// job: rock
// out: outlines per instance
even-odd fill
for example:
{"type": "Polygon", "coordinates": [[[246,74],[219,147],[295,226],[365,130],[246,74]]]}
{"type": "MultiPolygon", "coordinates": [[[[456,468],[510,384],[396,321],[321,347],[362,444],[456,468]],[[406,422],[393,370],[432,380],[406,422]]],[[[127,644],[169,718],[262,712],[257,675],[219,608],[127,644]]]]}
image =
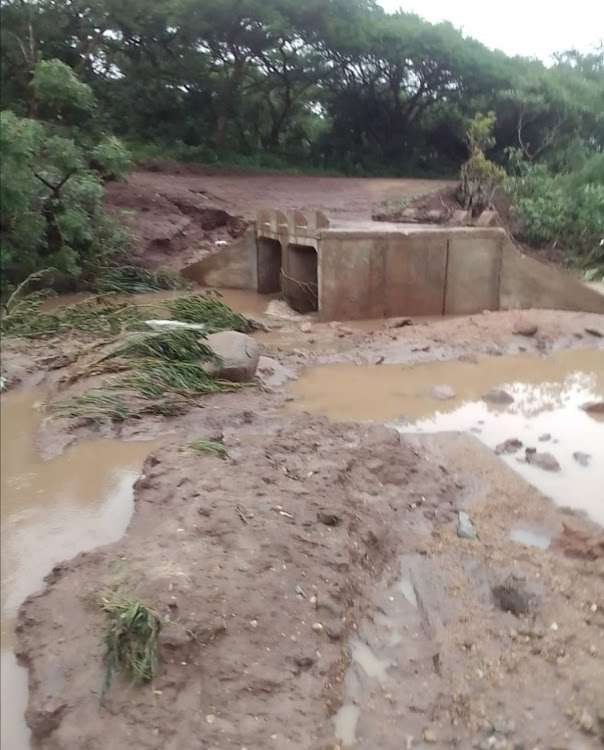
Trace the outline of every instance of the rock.
{"type": "Polygon", "coordinates": [[[496,603],[502,610],[511,612],[517,616],[534,611],[537,603],[537,597],[530,593],[525,583],[512,575],[509,575],[502,584],[497,585],[492,588],[492,593],[496,603]]]}
{"type": "Polygon", "coordinates": [[[305,317],[297,313],[283,300],[272,300],[266,308],[265,315],[286,320],[303,320],[305,317]]]}
{"type": "Polygon", "coordinates": [[[549,433],[545,433],[539,437],[538,440],[541,442],[546,442],[550,440],[551,440],[551,434],[549,433]]]}
{"type": "Polygon", "coordinates": [[[527,448],[525,452],[525,459],[527,463],[534,465],[546,471],[550,471],[555,472],[560,471],[561,467],[558,461],[551,453],[547,452],[540,453],[533,449],[527,448]]]}
{"type": "Polygon", "coordinates": [[[260,355],[259,345],[251,336],[235,331],[225,331],[211,334],[207,338],[207,343],[222,360],[222,365],[210,364],[207,370],[217,377],[235,382],[244,382],[252,380],[256,372],[258,366],[260,355]]]}
{"type": "Polygon", "coordinates": [[[587,734],[591,734],[593,732],[595,723],[594,719],[589,712],[584,708],[579,721],[580,729],[587,734]]]}
{"type": "Polygon", "coordinates": [[[590,402],[583,404],[581,408],[590,414],[604,414],[604,401],[598,401],[596,402],[590,402]]]}
{"type": "Polygon", "coordinates": [[[574,452],[573,457],[577,463],[586,468],[589,464],[591,459],[591,455],[583,452],[574,452]]]}
{"type": "Polygon", "coordinates": [[[520,322],[515,325],[513,332],[514,334],[519,335],[530,337],[534,336],[538,330],[538,326],[531,323],[526,323],[520,322]]]}
{"type": "Polygon", "coordinates": [[[388,328],[399,328],[413,325],[411,318],[407,317],[400,317],[396,318],[388,319],[384,325],[388,328]]]}
{"type": "Polygon", "coordinates": [[[523,443],[518,439],[514,438],[510,438],[501,443],[496,446],[495,451],[496,455],[505,454],[512,454],[518,451],[523,447],[523,443]]]}
{"type": "Polygon", "coordinates": [[[599,338],[603,338],[604,337],[604,333],[602,330],[590,327],[585,327],[585,332],[591,335],[599,338]]]}
{"type": "Polygon", "coordinates": [[[425,729],[423,733],[423,741],[427,744],[435,744],[437,740],[436,737],[436,733],[431,729],[425,729]]]}
{"type": "Polygon", "coordinates": [[[335,513],[327,511],[319,511],[317,515],[317,520],[325,525],[333,527],[338,526],[341,522],[341,517],[335,513]]]}
{"type": "Polygon", "coordinates": [[[295,373],[276,360],[268,357],[261,356],[259,359],[256,375],[263,384],[270,387],[274,387],[279,386],[289,380],[295,379],[295,373]]]}
{"type": "Polygon", "coordinates": [[[450,386],[446,385],[436,385],[425,391],[425,395],[430,398],[441,400],[449,400],[455,398],[455,392],[450,386]]]}
{"type": "Polygon", "coordinates": [[[308,321],[301,324],[300,327],[301,332],[306,333],[311,333],[312,331],[312,324],[308,321]]]}
{"type": "Polygon", "coordinates": [[[457,533],[458,537],[471,540],[474,540],[478,537],[467,513],[459,510],[458,517],[457,533]]]}
{"type": "Polygon", "coordinates": [[[502,389],[493,388],[482,396],[482,399],[487,402],[501,405],[510,404],[514,402],[514,398],[506,391],[502,389]]]}
{"type": "Polygon", "coordinates": [[[338,330],[339,330],[339,332],[345,335],[349,335],[354,333],[354,329],[351,328],[347,326],[340,326],[338,330]]]}
{"type": "Polygon", "coordinates": [[[478,217],[475,222],[475,227],[490,227],[499,225],[499,216],[497,210],[485,210],[478,217]]]}

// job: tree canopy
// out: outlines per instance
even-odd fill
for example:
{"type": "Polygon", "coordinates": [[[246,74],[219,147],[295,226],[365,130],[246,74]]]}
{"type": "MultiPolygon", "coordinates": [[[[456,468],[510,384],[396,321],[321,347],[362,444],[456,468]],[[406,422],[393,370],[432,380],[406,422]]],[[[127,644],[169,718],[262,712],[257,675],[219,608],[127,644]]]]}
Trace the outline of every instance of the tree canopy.
{"type": "Polygon", "coordinates": [[[456,169],[466,156],[465,129],[477,110],[496,112],[496,158],[502,159],[505,148],[518,146],[530,161],[556,157],[560,167],[584,150],[598,151],[604,147],[604,51],[583,55],[571,50],[560,55],[551,69],[534,60],[508,57],[466,37],[448,23],[433,25],[409,13],[387,14],[372,0],[130,0],[0,0],[2,53],[0,71],[2,109],[32,116],[32,74],[39,60],[61,60],[93,91],[106,124],[129,141],[178,145],[210,161],[227,154],[273,154],[294,163],[368,172],[446,171],[456,169]]]}

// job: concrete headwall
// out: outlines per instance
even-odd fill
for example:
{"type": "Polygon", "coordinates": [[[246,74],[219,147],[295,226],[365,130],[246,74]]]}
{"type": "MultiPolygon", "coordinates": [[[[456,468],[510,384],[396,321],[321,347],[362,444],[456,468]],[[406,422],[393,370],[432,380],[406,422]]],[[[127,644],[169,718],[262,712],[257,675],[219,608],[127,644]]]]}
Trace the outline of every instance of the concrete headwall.
{"type": "Polygon", "coordinates": [[[406,225],[376,223],[330,226],[321,212],[260,211],[256,230],[250,229],[232,245],[188,268],[185,275],[203,285],[256,289],[264,294],[281,290],[292,306],[302,312],[317,308],[323,320],[376,318],[406,315],[410,316],[471,314],[491,310],[535,307],[604,313],[604,296],[555,267],[543,264],[521,254],[503,229],[406,225]]]}

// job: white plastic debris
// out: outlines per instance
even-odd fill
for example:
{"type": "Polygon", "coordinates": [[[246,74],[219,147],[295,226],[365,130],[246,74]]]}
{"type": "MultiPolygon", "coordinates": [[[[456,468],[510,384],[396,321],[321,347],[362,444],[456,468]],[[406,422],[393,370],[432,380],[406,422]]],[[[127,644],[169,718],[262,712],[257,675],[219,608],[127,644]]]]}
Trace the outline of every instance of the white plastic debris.
{"type": "Polygon", "coordinates": [[[202,333],[206,331],[206,326],[203,324],[188,323],[174,320],[146,320],[145,324],[154,330],[158,331],[161,330],[166,330],[185,329],[198,331],[202,333]]]}

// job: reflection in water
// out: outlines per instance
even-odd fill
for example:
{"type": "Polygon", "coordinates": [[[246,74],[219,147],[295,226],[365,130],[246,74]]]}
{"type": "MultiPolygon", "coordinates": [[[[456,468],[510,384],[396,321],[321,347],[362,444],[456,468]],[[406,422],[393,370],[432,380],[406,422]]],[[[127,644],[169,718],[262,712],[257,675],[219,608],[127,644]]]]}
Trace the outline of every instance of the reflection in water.
{"type": "Polygon", "coordinates": [[[360,366],[349,364],[328,365],[311,368],[288,389],[300,398],[288,406],[294,410],[309,410],[342,419],[374,419],[386,421],[403,432],[469,431],[491,448],[510,438],[519,438],[525,446],[551,452],[561,465],[561,472],[549,472],[524,462],[524,451],[500,457],[545,494],[559,504],[586,511],[597,522],[604,524],[604,422],[580,408],[583,403],[604,399],[604,350],[576,350],[556,353],[543,357],[528,355],[482,358],[476,364],[465,362],[438,362],[412,367],[396,365],[360,366]],[[494,387],[506,390],[515,400],[510,405],[500,406],[480,400],[485,393],[494,387]],[[450,400],[438,400],[428,395],[430,387],[447,384],[455,393],[450,400]],[[572,456],[576,451],[591,455],[589,466],[581,466],[572,456]],[[551,433],[551,441],[538,440],[545,433],[551,433]]]}
{"type": "Polygon", "coordinates": [[[524,545],[535,547],[541,549],[547,549],[550,543],[550,536],[531,529],[519,527],[511,530],[509,535],[512,540],[524,545]]]}
{"type": "Polygon", "coordinates": [[[23,750],[28,747],[28,731],[22,718],[27,698],[26,672],[18,666],[11,650],[17,609],[25,598],[42,586],[44,577],[57,562],[71,558],[80,552],[120,539],[127,526],[133,509],[133,484],[151,447],[150,443],[121,443],[116,441],[100,440],[80,444],[52,461],[41,461],[34,450],[34,431],[37,420],[35,400],[43,395],[30,390],[16,390],[1,397],[1,539],[2,582],[1,591],[2,691],[2,747],[23,750]]]}

